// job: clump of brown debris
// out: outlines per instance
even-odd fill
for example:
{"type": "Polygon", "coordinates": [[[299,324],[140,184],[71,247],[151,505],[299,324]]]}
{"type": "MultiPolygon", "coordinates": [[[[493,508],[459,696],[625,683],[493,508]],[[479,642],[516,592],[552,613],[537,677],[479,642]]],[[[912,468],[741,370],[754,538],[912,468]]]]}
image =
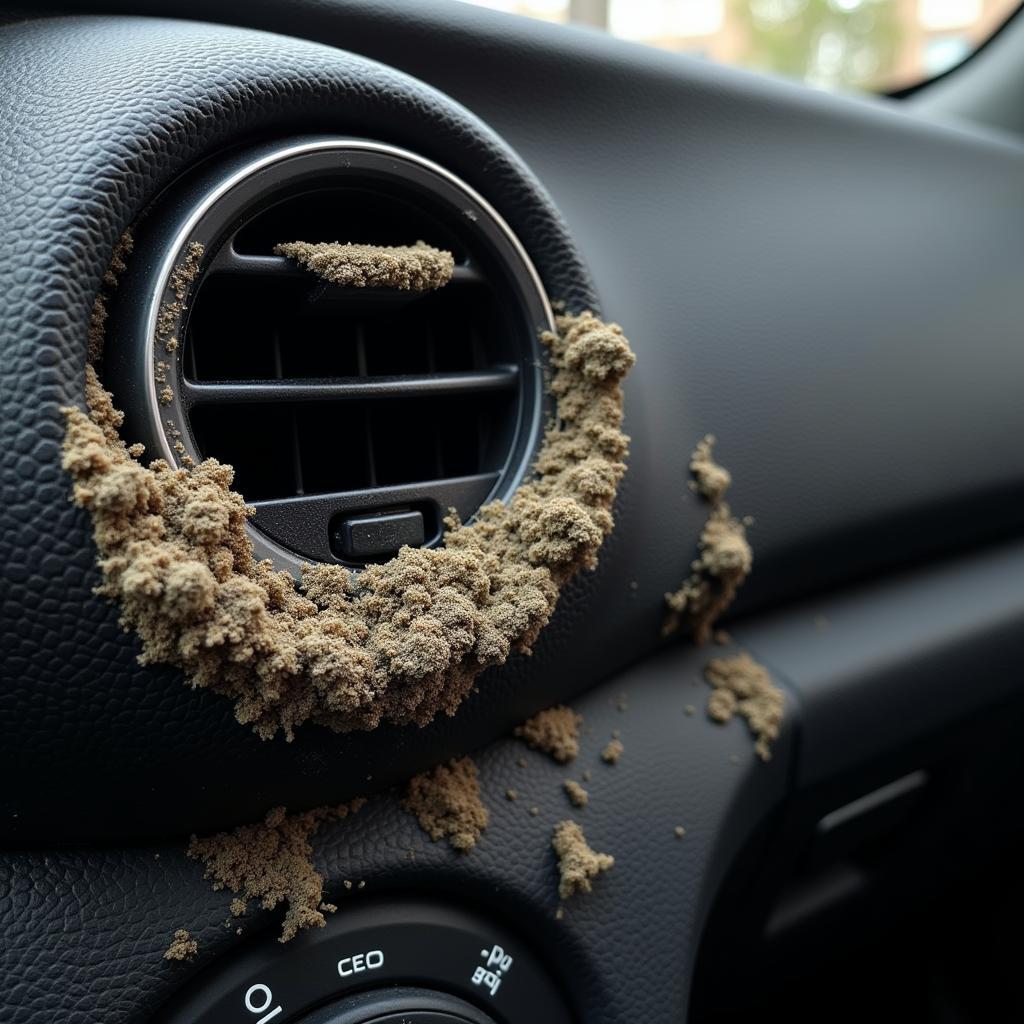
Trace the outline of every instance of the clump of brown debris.
{"type": "Polygon", "coordinates": [[[226,889],[238,895],[231,903],[231,913],[236,917],[244,913],[250,901],[256,901],[261,908],[270,910],[282,903],[287,904],[279,941],[287,942],[303,928],[324,926],[326,913],[335,911],[337,906],[323,902],[323,879],[313,863],[310,838],[321,824],[343,819],[363,806],[365,800],[356,800],[349,803],[288,815],[283,807],[273,808],[261,822],[203,838],[193,836],[186,851],[189,856],[205,863],[205,877],[212,880],[214,890],[226,889]]]}
{"type": "Polygon", "coordinates": [[[481,801],[477,767],[470,758],[464,757],[439,766],[410,780],[403,807],[416,816],[422,828],[435,841],[447,836],[453,848],[466,852],[475,845],[489,820],[488,811],[481,801]]]}
{"type": "MultiPolygon", "coordinates": [[[[535,461],[535,474],[507,501],[487,504],[469,526],[450,522],[443,549],[404,549],[390,562],[355,573],[335,564],[305,567],[299,588],[290,575],[256,559],[244,526],[252,511],[232,488],[233,470],[211,459],[193,468],[174,468],[158,458],[146,468],[118,435],[123,418],[89,366],[85,391],[88,412],[68,407],[62,463],[74,481],[73,500],[91,513],[104,581],[98,592],[121,605],[123,626],[142,638],[141,663],[165,662],[181,668],[191,685],[209,688],[234,700],[237,719],[266,739],[312,720],[338,731],[375,728],[381,722],[426,724],[440,713],[453,714],[485,668],[504,663],[513,652],[528,652],[556,606],[560,588],[581,569],[595,567],[599,547],[613,527],[611,507],[624,470],[629,438],[622,432],[622,379],[636,360],[621,330],[587,313],[557,317],[557,332],[542,335],[549,352],[557,412],[535,461]]],[[[181,302],[198,255],[188,247],[173,303],[181,302]]],[[[156,340],[172,341],[170,321],[156,340]]]]}
{"type": "Polygon", "coordinates": [[[524,740],[530,747],[549,754],[559,763],[568,763],[577,757],[579,746],[578,736],[583,717],[568,707],[559,705],[545,710],[515,728],[514,735],[524,740]]]}
{"type": "Polygon", "coordinates": [[[291,258],[330,283],[342,286],[361,288],[388,288],[420,292],[440,288],[451,280],[454,270],[453,254],[418,241],[413,246],[383,246],[337,242],[317,243],[295,241],[276,245],[273,250],[275,254],[291,258]]]}
{"type": "Polygon", "coordinates": [[[189,931],[184,929],[179,929],[174,932],[172,941],[163,955],[164,960],[175,961],[185,961],[193,959],[198,951],[198,942],[192,938],[189,931]]]}
{"type": "Polygon", "coordinates": [[[126,230],[114,247],[110,265],[103,277],[101,289],[94,302],[91,313],[87,339],[87,353],[90,364],[99,361],[103,355],[106,326],[108,315],[107,303],[110,296],[118,286],[120,278],[127,266],[126,259],[132,252],[134,243],[131,231],[126,230]]]}
{"type": "Polygon", "coordinates": [[[567,820],[561,822],[555,827],[552,845],[557,856],[560,875],[559,896],[564,900],[579,892],[589,893],[592,889],[592,878],[614,866],[614,856],[596,852],[589,846],[579,825],[575,821],[567,820]]]}
{"type": "MultiPolygon", "coordinates": [[[[186,306],[186,300],[192,284],[200,268],[205,249],[200,242],[191,242],[186,248],[184,256],[175,267],[170,275],[169,288],[173,296],[164,300],[159,307],[156,324],[154,343],[158,346],[162,345],[165,353],[170,354],[177,349],[179,341],[176,333],[186,306]]],[[[159,394],[162,404],[167,404],[174,395],[167,383],[165,371],[163,380],[158,376],[155,383],[164,385],[159,394]]],[[[159,361],[155,366],[159,370],[159,361]]],[[[165,363],[164,370],[169,368],[165,363]]]]}
{"type": "Polygon", "coordinates": [[[721,500],[732,483],[731,473],[713,459],[714,436],[708,435],[699,441],[691,456],[689,467],[694,479],[692,485],[708,502],[715,504],[721,500]]]}
{"type": "Polygon", "coordinates": [[[613,736],[602,750],[601,757],[604,762],[611,765],[617,764],[624,752],[624,745],[621,740],[617,736],[613,736]]]}
{"type": "Polygon", "coordinates": [[[563,787],[570,801],[574,806],[582,808],[586,806],[589,802],[589,794],[585,788],[578,782],[572,779],[568,779],[563,782],[563,787]]]}
{"type": "Polygon", "coordinates": [[[714,461],[712,454],[714,439],[710,434],[699,443],[691,458],[690,466],[696,490],[711,503],[711,510],[698,542],[698,556],[691,564],[690,574],[677,591],[665,595],[669,611],[663,626],[663,635],[672,634],[684,626],[691,631],[696,643],[703,644],[709,639],[715,621],[728,607],[751,570],[753,557],[743,523],[734,517],[723,498],[731,482],[730,473],[714,461]]]}
{"type": "Polygon", "coordinates": [[[770,743],[779,736],[784,710],[784,693],[772,683],[770,673],[746,652],[734,656],[710,661],[705,670],[706,679],[714,688],[708,702],[708,714],[716,721],[725,723],[737,713],[745,718],[751,731],[756,737],[755,751],[762,760],[769,760],[771,756],[770,743]]]}

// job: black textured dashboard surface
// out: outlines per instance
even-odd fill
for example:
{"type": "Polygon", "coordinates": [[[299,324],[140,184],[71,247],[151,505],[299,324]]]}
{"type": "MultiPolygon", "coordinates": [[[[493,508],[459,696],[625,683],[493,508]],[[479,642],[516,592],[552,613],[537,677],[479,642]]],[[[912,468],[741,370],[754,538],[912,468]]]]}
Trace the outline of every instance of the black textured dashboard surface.
{"type": "MultiPolygon", "coordinates": [[[[114,238],[175,172],[225,145],[300,131],[358,132],[394,140],[445,163],[491,199],[523,238],[553,295],[573,295],[584,279],[558,225],[523,172],[479,123],[422,86],[333,50],[284,38],[184,22],[83,20],[8,27],[3,36],[4,250],[1,324],[5,343],[3,439],[4,678],[25,681],[0,693],[0,758],[9,779],[0,824],[12,840],[171,834],[251,819],[273,802],[337,800],[371,775],[383,784],[501,733],[534,710],[580,691],[657,647],[664,595],[685,573],[704,511],[686,489],[686,459],[697,436],[712,429],[736,478],[733,507],[755,517],[756,570],[741,599],[747,610],[882,566],[1008,531],[1022,516],[1018,388],[1024,353],[1015,341],[1024,303],[1017,281],[1024,262],[1024,149],[1008,140],[923,124],[887,105],[829,97],[577,32],[559,32],[459,5],[302,2],[282,8],[267,1],[244,8],[250,20],[374,53],[430,78],[484,114],[530,158],[555,196],[596,278],[604,310],[626,325],[640,360],[627,385],[627,428],[634,440],[631,462],[600,569],[569,588],[535,655],[490,674],[454,723],[340,739],[312,727],[293,745],[260,742],[235,726],[227,703],[184,688],[174,671],[137,671],[135,640],[117,632],[115,611],[87,595],[96,578],[85,518],[66,506],[67,485],[58,467],[59,404],[78,396],[87,311],[114,238]]],[[[242,9],[212,1],[174,11],[225,17],[242,9]]]]}
{"type": "MultiPolygon", "coordinates": [[[[318,861],[341,915],[351,900],[366,904],[385,891],[461,900],[477,913],[514,924],[565,987],[575,993],[577,1019],[602,1024],[632,1020],[683,1021],[698,937],[713,894],[747,831],[769,816],[782,798],[788,773],[791,735],[787,732],[767,766],[754,757],[751,739],[739,720],[723,728],[683,712],[687,703],[702,704],[707,690],[699,675],[703,660],[696,652],[681,650],[656,659],[579,701],[586,725],[577,762],[565,767],[511,739],[492,744],[479,758],[482,793],[492,820],[474,851],[457,855],[444,843],[431,843],[390,795],[377,798],[354,817],[324,830],[315,840],[318,861]],[[571,817],[581,823],[593,848],[615,855],[615,866],[596,881],[593,892],[567,901],[563,920],[556,922],[557,870],[550,844],[554,823],[571,817]],[[590,805],[580,811],[570,806],[561,782],[589,770],[590,805]],[[607,766],[598,756],[614,728],[619,730],[626,750],[618,766],[607,766]],[[349,894],[341,887],[343,879],[366,880],[366,889],[349,894]],[[510,786],[520,794],[514,802],[504,797],[510,786]],[[676,824],[687,828],[683,840],[673,834],[676,824]]],[[[77,849],[0,855],[0,979],[0,1008],[7,1023],[125,1024],[150,1018],[171,994],[224,954],[253,940],[273,943],[279,915],[264,913],[242,919],[242,939],[228,913],[229,894],[211,892],[197,863],[185,859],[181,844],[113,850],[77,849]],[[193,964],[171,964],[161,959],[175,928],[190,928],[201,950],[193,964]]]]}
{"type": "MultiPolygon", "coordinates": [[[[615,853],[618,865],[556,927],[550,826],[571,811],[560,787],[566,770],[500,739],[479,756],[492,827],[469,857],[429,843],[386,796],[317,844],[334,896],[344,877],[366,877],[367,891],[459,892],[468,903],[524,927],[577,995],[581,1020],[682,1019],[701,922],[737,850],[795,780],[815,781],[1015,690],[1022,580],[1016,548],[738,627],[737,635],[792,685],[788,731],[771,766],[755,762],[742,724],[720,729],[681,708],[704,703],[703,653],[673,648],[596,690],[594,684],[658,648],[663,596],[687,570],[704,510],[687,490],[686,460],[696,438],[712,429],[735,476],[734,508],[753,515],[757,567],[740,609],[770,609],[783,599],[1020,527],[1024,469],[1019,453],[1024,192],[1024,148],[1008,138],[925,124],[888,105],[834,98],[575,32],[562,32],[443,2],[73,0],[66,9],[129,9],[249,22],[373,56],[430,81],[486,118],[532,165],[569,223],[566,230],[527,171],[474,116],[402,74],[324,46],[230,28],[146,19],[59,20],[0,29],[0,385],[0,561],[3,565],[0,689],[0,914],[4,1020],[138,1021],[235,943],[223,894],[214,894],[182,852],[183,836],[254,819],[278,802],[300,807],[383,787],[445,757],[485,744],[540,707],[577,693],[590,730],[577,767],[593,769],[592,805],[579,814],[595,847],[615,853]],[[592,302],[582,250],[606,312],[625,324],[640,360],[627,385],[627,424],[635,449],[601,567],[568,590],[535,655],[489,675],[455,721],[341,738],[311,727],[293,744],[260,742],[234,723],[228,703],[185,688],[176,672],[137,669],[135,640],[117,630],[117,611],[90,595],[97,578],[87,519],[71,507],[59,464],[60,404],[80,400],[88,312],[116,237],[179,172],[223,149],[308,132],[363,134],[400,143],[450,167],[493,202],[523,239],[553,296],[592,302]],[[196,964],[176,967],[159,959],[175,927],[192,927],[202,946],[196,964]],[[595,759],[612,728],[621,728],[627,755],[613,770],[595,759]],[[988,646],[983,685],[967,687],[975,645],[988,646]],[[880,695],[907,685],[903,700],[887,708],[880,695]],[[897,616],[914,613],[918,632],[900,632],[897,616]],[[831,614],[834,630],[815,633],[813,617],[831,614]],[[915,713],[936,684],[941,697],[915,713]]],[[[274,922],[263,915],[245,929],[270,934],[274,922]]]]}
{"type": "MultiPolygon", "coordinates": [[[[99,580],[88,517],[68,504],[69,484],[60,466],[61,405],[81,401],[89,310],[115,240],[174,174],[211,154],[252,140],[319,132],[380,136],[442,162],[488,196],[522,238],[551,290],[576,306],[592,303],[584,270],[553,209],[527,171],[482,124],[438,93],[387,68],[311,43],[234,29],[171,21],[91,19],[31,23],[2,30],[0,133],[4,140],[0,217],[6,225],[0,287],[0,334],[3,338],[2,502],[0,556],[4,569],[0,756],[6,777],[0,828],[9,837],[175,834],[253,818],[274,802],[334,800],[364,783],[366,774],[396,779],[466,744],[449,733],[439,752],[413,729],[388,740],[358,736],[341,739],[319,730],[310,744],[264,744],[234,722],[228,703],[185,690],[176,671],[138,669],[136,640],[117,628],[117,610],[90,593],[99,580]]],[[[567,599],[556,633],[581,622],[581,596],[595,584],[591,577],[567,599]]],[[[547,703],[539,688],[509,700],[502,713],[521,720],[525,708],[547,703]]],[[[523,664],[504,683],[514,692],[523,664]]]]}
{"type": "MultiPolygon", "coordinates": [[[[1016,440],[1021,418],[1014,384],[1024,372],[1024,352],[1016,342],[1024,309],[1024,144],[1019,137],[969,125],[929,122],[899,101],[837,96],[590,32],[442,0],[175,0],[71,0],[59,6],[74,10],[131,10],[234,22],[305,36],[371,56],[425,80],[471,108],[517,150],[552,194],[592,272],[604,312],[624,324],[641,359],[626,388],[633,401],[626,423],[636,439],[629,483],[645,545],[629,544],[644,603],[657,601],[687,557],[677,516],[687,457],[697,436],[714,431],[735,477],[734,506],[756,517],[757,568],[737,606],[747,610],[1022,526],[1024,466],[1016,440]]],[[[929,90],[914,101],[927,107],[929,90]]]]}

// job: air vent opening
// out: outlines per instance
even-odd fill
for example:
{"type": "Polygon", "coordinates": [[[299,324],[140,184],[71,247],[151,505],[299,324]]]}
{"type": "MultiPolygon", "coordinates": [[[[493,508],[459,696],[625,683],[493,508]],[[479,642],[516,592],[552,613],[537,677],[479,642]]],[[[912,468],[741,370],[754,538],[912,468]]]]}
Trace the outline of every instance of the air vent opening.
{"type": "MultiPolygon", "coordinates": [[[[165,450],[199,459],[212,456],[235,467],[235,486],[255,509],[252,533],[258,556],[268,556],[293,572],[309,559],[354,565],[390,557],[389,543],[438,543],[449,508],[465,521],[490,497],[507,496],[527,471],[540,434],[545,404],[538,333],[552,326],[551,311],[535,273],[508,227],[476,193],[438,167],[393,147],[364,142],[311,142],[259,161],[209,198],[178,235],[175,252],[198,240],[205,249],[177,334],[180,343],[168,354],[174,395],[165,408],[154,407],[165,450]],[[421,240],[454,253],[456,272],[447,286],[426,294],[332,286],[273,252],[274,245],[295,239],[402,245],[421,240]]],[[[171,264],[167,264],[155,293],[166,300],[171,264]]]]}
{"type": "Polygon", "coordinates": [[[405,245],[420,239],[452,252],[456,263],[465,263],[470,256],[467,247],[450,223],[450,211],[426,195],[404,195],[391,183],[352,174],[343,190],[338,190],[336,181],[320,179],[301,183],[302,193],[274,200],[249,220],[234,237],[234,249],[241,255],[271,256],[275,245],[283,240],[300,239],[315,241],[370,242],[381,245],[405,245]]]}
{"type": "Polygon", "coordinates": [[[365,351],[365,375],[416,374],[477,370],[494,361],[508,363],[516,358],[515,349],[499,344],[503,333],[498,302],[484,279],[416,297],[403,296],[371,303],[360,296],[313,297],[314,287],[308,279],[274,280],[254,273],[212,273],[203,279],[194,300],[186,334],[185,375],[191,382],[360,376],[360,345],[365,351]]]}

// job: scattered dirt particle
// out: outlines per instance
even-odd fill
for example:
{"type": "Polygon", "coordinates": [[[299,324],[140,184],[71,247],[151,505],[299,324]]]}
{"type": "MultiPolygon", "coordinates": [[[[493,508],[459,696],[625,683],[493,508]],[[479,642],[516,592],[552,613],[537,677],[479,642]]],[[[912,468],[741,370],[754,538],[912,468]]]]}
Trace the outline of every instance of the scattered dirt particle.
{"type": "Polygon", "coordinates": [[[178,302],[184,302],[193,281],[198,273],[204,252],[204,247],[201,243],[192,241],[186,248],[184,257],[174,268],[170,276],[170,288],[178,302]]]}
{"type": "Polygon", "coordinates": [[[187,961],[192,959],[198,954],[198,942],[192,938],[189,931],[184,929],[179,929],[174,932],[172,941],[163,955],[165,960],[174,961],[187,961]]]}
{"type": "Polygon", "coordinates": [[[88,359],[91,364],[102,360],[110,293],[118,287],[120,277],[126,268],[126,259],[133,249],[133,238],[129,229],[121,237],[113,249],[110,266],[103,276],[101,287],[97,295],[91,312],[87,338],[88,359]]]}
{"type": "Polygon", "coordinates": [[[589,799],[589,794],[579,783],[574,780],[568,779],[563,784],[565,790],[571,803],[575,806],[581,808],[587,806],[589,799]]]}
{"type": "Polygon", "coordinates": [[[626,694],[622,694],[617,697],[615,701],[615,707],[617,711],[624,712],[628,710],[628,702],[626,694]]]}
{"type": "Polygon", "coordinates": [[[565,913],[564,906],[559,905],[556,911],[554,916],[556,921],[560,921],[564,919],[565,913]]]}
{"type": "Polygon", "coordinates": [[[696,474],[695,464],[700,464],[702,476],[697,476],[697,489],[711,501],[712,506],[698,542],[698,556],[691,564],[690,574],[677,591],[664,595],[669,611],[662,628],[663,635],[670,635],[684,626],[691,631],[696,644],[704,644],[709,639],[714,623],[732,602],[737,591],[751,571],[753,557],[743,523],[733,517],[728,505],[722,499],[731,477],[722,468],[716,476],[708,468],[714,439],[710,436],[700,442],[691,460],[691,470],[696,474]],[[714,486],[705,484],[713,475],[716,482],[714,486]]]}
{"type": "Polygon", "coordinates": [[[510,801],[516,801],[518,798],[518,792],[514,788],[510,788],[506,790],[506,799],[510,801]]]}
{"type": "Polygon", "coordinates": [[[592,772],[588,769],[581,773],[581,778],[583,782],[589,782],[592,777],[592,772]]]}
{"type": "Polygon", "coordinates": [[[736,714],[743,715],[756,738],[755,751],[761,759],[767,761],[771,758],[770,743],[779,736],[784,710],[784,694],[773,682],[766,668],[758,663],[745,651],[734,657],[711,660],[705,668],[705,677],[714,689],[708,699],[708,715],[717,722],[727,722],[736,714]]]}
{"type": "Polygon", "coordinates": [[[674,829],[674,834],[677,839],[682,839],[685,835],[685,829],[682,825],[677,825],[674,829]]]}
{"type": "Polygon", "coordinates": [[[110,265],[103,277],[103,284],[110,289],[118,288],[120,278],[127,267],[126,260],[133,250],[134,242],[130,229],[124,232],[119,240],[115,245],[112,253],[110,265]]]}
{"type": "Polygon", "coordinates": [[[529,809],[529,814],[534,817],[538,816],[540,812],[539,807],[535,806],[531,806],[529,809]]]}
{"type": "Polygon", "coordinates": [[[419,240],[412,246],[381,246],[347,243],[312,243],[297,241],[275,245],[274,254],[291,258],[318,276],[333,284],[354,288],[377,287],[421,292],[441,288],[452,279],[455,260],[450,252],[434,248],[419,240]]]}
{"type": "Polygon", "coordinates": [[[716,504],[722,499],[732,482],[731,474],[713,459],[713,449],[716,440],[713,435],[706,435],[697,445],[691,456],[689,466],[695,488],[710,504],[716,504]]]}
{"type": "Polygon", "coordinates": [[[516,762],[517,767],[524,770],[527,766],[527,762],[525,758],[519,757],[516,762]]]}
{"type": "Polygon", "coordinates": [[[192,837],[186,853],[205,864],[205,878],[212,880],[214,890],[228,889],[239,897],[231,902],[231,913],[240,917],[252,900],[262,908],[270,911],[282,903],[287,904],[280,937],[281,943],[290,940],[300,929],[325,925],[324,914],[335,910],[334,905],[323,903],[323,880],[313,864],[310,837],[322,823],[343,819],[355,810],[351,803],[290,815],[281,807],[270,810],[262,822],[204,838],[192,837]]]}
{"type": "Polygon", "coordinates": [[[489,819],[488,811],[481,802],[476,764],[467,756],[441,765],[410,780],[403,807],[416,816],[422,828],[435,841],[447,836],[453,848],[463,851],[471,849],[478,840],[489,819]]]}
{"type": "Polygon", "coordinates": [[[583,718],[568,707],[560,705],[544,710],[515,729],[514,734],[523,740],[531,747],[549,754],[559,763],[566,763],[575,759],[578,753],[578,737],[583,718]]]}
{"type": "Polygon", "coordinates": [[[617,738],[612,738],[606,745],[600,754],[602,759],[606,764],[614,765],[618,763],[624,751],[624,744],[617,738]]]}
{"type": "MultiPolygon", "coordinates": [[[[311,720],[338,731],[376,728],[381,722],[426,724],[439,714],[454,714],[486,667],[503,664],[513,652],[528,653],[556,605],[560,588],[578,571],[595,566],[598,547],[614,526],[611,511],[629,442],[621,431],[622,379],[635,360],[620,329],[585,314],[558,317],[558,334],[546,333],[557,411],[535,463],[535,475],[507,501],[485,505],[471,525],[450,524],[443,549],[403,549],[395,559],[356,574],[334,564],[306,568],[298,588],[291,576],[255,559],[245,527],[250,511],[232,486],[233,470],[213,460],[178,470],[157,459],[146,468],[131,458],[117,431],[123,420],[90,366],[86,372],[87,413],[69,407],[62,464],[74,480],[74,502],[90,511],[104,580],[100,593],[121,605],[123,624],[141,636],[143,664],[168,663],[182,669],[190,685],[209,688],[234,700],[237,719],[266,739],[281,731],[289,740],[298,726],[311,720]]],[[[202,252],[191,247],[173,286],[184,298],[202,252]]]]}
{"type": "Polygon", "coordinates": [[[696,712],[696,708],[693,704],[689,704],[684,707],[684,714],[688,716],[693,716],[696,712]]]}
{"type": "Polygon", "coordinates": [[[102,292],[96,296],[91,312],[87,336],[87,345],[88,359],[90,363],[96,363],[102,360],[108,314],[107,304],[108,298],[102,292]]]}
{"type": "Polygon", "coordinates": [[[592,888],[592,878],[614,866],[614,858],[610,855],[596,852],[590,848],[579,825],[573,821],[561,821],[555,828],[552,844],[557,856],[560,875],[559,896],[564,900],[579,892],[589,893],[592,888]]]}
{"type": "Polygon", "coordinates": [[[186,307],[185,301],[192,283],[198,273],[205,250],[201,243],[191,242],[186,248],[184,255],[174,268],[170,276],[169,287],[174,297],[163,301],[158,310],[154,343],[162,346],[166,352],[173,352],[177,347],[177,330],[186,307]]]}

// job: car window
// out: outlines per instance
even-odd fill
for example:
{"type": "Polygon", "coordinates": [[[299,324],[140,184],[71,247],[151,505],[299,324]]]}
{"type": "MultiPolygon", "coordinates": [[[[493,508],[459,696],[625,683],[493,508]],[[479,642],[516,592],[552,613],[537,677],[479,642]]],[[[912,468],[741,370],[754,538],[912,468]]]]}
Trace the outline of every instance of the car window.
{"type": "Polygon", "coordinates": [[[814,87],[835,90],[893,91],[912,86],[945,72],[968,57],[994,33],[1019,6],[1018,0],[467,0],[471,3],[551,21],[584,24],[608,31],[615,36],[732,65],[795,77],[814,87]]]}

